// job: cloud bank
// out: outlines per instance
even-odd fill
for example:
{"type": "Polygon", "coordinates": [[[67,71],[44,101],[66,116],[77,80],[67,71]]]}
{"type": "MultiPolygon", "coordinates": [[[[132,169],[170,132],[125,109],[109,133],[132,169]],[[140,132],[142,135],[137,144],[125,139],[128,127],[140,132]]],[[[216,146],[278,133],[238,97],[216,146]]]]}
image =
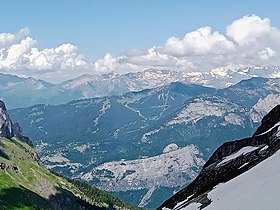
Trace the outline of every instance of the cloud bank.
{"type": "Polygon", "coordinates": [[[280,37],[280,30],[272,26],[268,18],[262,18],[255,15],[243,17],[234,21],[226,27],[226,34],[224,35],[217,31],[213,31],[209,26],[203,27],[188,33],[183,38],[175,37],[170,37],[162,46],[149,48],[145,51],[140,52],[136,50],[129,52],[125,55],[117,57],[108,54],[102,59],[95,62],[95,70],[99,72],[105,72],[112,69],[118,72],[137,71],[147,68],[162,68],[175,69],[185,71],[208,71],[212,68],[224,66],[231,64],[254,65],[279,65],[280,37]],[[108,67],[113,66],[113,68],[105,68],[108,67]]]}
{"type": "Polygon", "coordinates": [[[85,56],[79,53],[77,47],[69,43],[62,44],[54,48],[47,48],[40,50],[36,47],[37,41],[32,38],[28,36],[29,32],[28,28],[23,28],[16,34],[4,33],[0,34],[0,68],[2,72],[22,75],[27,76],[33,76],[37,78],[41,77],[46,78],[50,77],[50,79],[54,78],[58,75],[67,77],[68,73],[70,75],[75,71],[84,70],[90,68],[90,64],[86,61],[85,56]]]}
{"type": "Polygon", "coordinates": [[[229,64],[244,65],[280,65],[279,52],[280,54],[280,30],[272,26],[269,18],[264,18],[254,15],[249,15],[233,21],[230,25],[226,26],[225,34],[213,30],[208,26],[202,27],[194,31],[186,33],[182,38],[173,36],[169,38],[160,46],[154,46],[146,50],[134,49],[128,51],[122,55],[115,57],[108,52],[104,57],[92,63],[87,60],[84,55],[79,52],[78,47],[69,43],[62,44],[53,48],[47,48],[40,50],[36,47],[37,41],[28,36],[29,32],[28,28],[23,28],[16,34],[4,33],[0,34],[0,69],[5,72],[22,74],[22,75],[53,79],[51,78],[59,78],[62,80],[85,72],[90,73],[105,73],[113,71],[121,73],[140,71],[150,68],[173,69],[184,71],[208,71],[212,68],[224,66],[229,64]]]}

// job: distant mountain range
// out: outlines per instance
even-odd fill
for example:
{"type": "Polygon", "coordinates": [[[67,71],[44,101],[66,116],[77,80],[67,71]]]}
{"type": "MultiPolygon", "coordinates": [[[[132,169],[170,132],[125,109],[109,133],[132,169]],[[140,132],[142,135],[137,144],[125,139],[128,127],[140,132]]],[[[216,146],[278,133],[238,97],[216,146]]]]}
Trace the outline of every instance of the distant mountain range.
{"type": "Polygon", "coordinates": [[[127,209],[136,210],[139,208],[128,205],[119,199],[83,182],[76,180],[72,180],[56,173],[47,170],[42,164],[41,160],[28,137],[22,136],[20,126],[12,123],[7,112],[4,102],[0,100],[0,189],[0,209],[5,210],[15,209],[36,210],[51,210],[49,209],[59,210],[129,210],[127,209]]]}
{"type": "Polygon", "coordinates": [[[135,73],[121,74],[112,73],[101,75],[83,75],[75,79],[63,82],[59,84],[53,84],[31,78],[22,78],[17,76],[2,74],[0,74],[0,99],[4,100],[10,109],[14,108],[25,107],[37,104],[49,104],[54,105],[66,103],[72,100],[120,95],[129,92],[136,91],[140,91],[145,89],[149,89],[169,84],[173,82],[181,82],[187,84],[196,84],[216,88],[224,88],[237,83],[242,80],[254,77],[262,77],[273,78],[280,77],[280,67],[274,66],[267,66],[263,67],[253,66],[249,67],[231,66],[213,69],[209,72],[183,72],[171,70],[165,70],[149,69],[142,72],[135,73]]]}
{"type": "Polygon", "coordinates": [[[25,135],[30,136],[37,146],[44,162],[48,167],[71,177],[82,178],[105,190],[112,192],[129,202],[146,207],[156,207],[178,190],[192,181],[198,174],[202,166],[219,145],[228,140],[239,139],[251,135],[258,126],[263,116],[279,102],[280,94],[280,79],[256,78],[241,81],[229,87],[219,90],[192,84],[185,84],[177,82],[151,89],[127,93],[121,96],[116,96],[78,100],[60,105],[37,105],[26,108],[10,110],[10,117],[21,124],[25,135]]]}
{"type": "Polygon", "coordinates": [[[221,209],[234,210],[239,209],[243,210],[252,209],[256,210],[271,209],[279,209],[278,199],[279,191],[278,184],[280,176],[279,165],[280,154],[279,150],[280,146],[280,105],[278,105],[267,114],[263,119],[261,125],[255,132],[252,137],[225,143],[218,148],[205,164],[202,170],[196,179],[185,188],[181,190],[161,205],[158,209],[189,210],[214,210],[221,209]]]}

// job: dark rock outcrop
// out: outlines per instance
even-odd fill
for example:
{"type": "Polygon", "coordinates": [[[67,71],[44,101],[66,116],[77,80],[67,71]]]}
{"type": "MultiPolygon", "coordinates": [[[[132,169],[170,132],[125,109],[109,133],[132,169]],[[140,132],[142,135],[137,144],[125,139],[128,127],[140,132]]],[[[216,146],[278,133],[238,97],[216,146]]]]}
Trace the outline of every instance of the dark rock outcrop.
{"type": "Polygon", "coordinates": [[[3,111],[7,111],[6,107],[4,102],[0,100],[0,109],[5,110],[3,111]]]}
{"type": "Polygon", "coordinates": [[[13,125],[11,121],[7,112],[7,110],[3,101],[0,100],[0,137],[3,137],[10,138],[14,136],[12,126],[13,128],[13,125]]]}
{"type": "Polygon", "coordinates": [[[22,130],[20,126],[17,122],[14,125],[12,122],[7,112],[7,110],[4,102],[0,100],[0,137],[10,138],[15,137],[23,137],[22,132],[22,130]]]}
{"type": "Polygon", "coordinates": [[[257,130],[252,137],[234,141],[224,143],[223,145],[218,148],[206,163],[197,178],[189,185],[184,189],[175,194],[175,195],[163,203],[158,209],[167,208],[173,209],[179,202],[186,201],[175,209],[180,209],[188,205],[193,202],[197,202],[202,204],[201,208],[204,208],[212,202],[207,198],[207,193],[214,187],[220,183],[226,182],[243,173],[272,155],[278,150],[280,149],[280,131],[277,130],[280,125],[280,104],[273,109],[263,118],[261,126],[257,130]],[[234,158],[223,161],[227,157],[239,151],[245,147],[254,147],[255,149],[249,152],[241,154],[234,158]]]}
{"type": "Polygon", "coordinates": [[[14,137],[22,137],[23,136],[22,133],[22,129],[17,121],[14,125],[13,123],[12,129],[14,137]]]}
{"type": "Polygon", "coordinates": [[[256,136],[266,131],[271,128],[277,123],[280,121],[280,105],[279,105],[274,108],[262,119],[262,123],[261,124],[254,134],[253,136],[256,136]]]}

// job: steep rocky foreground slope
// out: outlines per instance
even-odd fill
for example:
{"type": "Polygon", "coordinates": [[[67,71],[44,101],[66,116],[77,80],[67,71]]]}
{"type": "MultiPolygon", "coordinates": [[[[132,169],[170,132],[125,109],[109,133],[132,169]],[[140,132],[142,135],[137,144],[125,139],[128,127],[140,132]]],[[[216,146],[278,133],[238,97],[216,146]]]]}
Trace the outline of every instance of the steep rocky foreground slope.
{"type": "Polygon", "coordinates": [[[77,181],[68,179],[57,174],[51,172],[41,165],[40,159],[27,137],[21,136],[18,124],[13,125],[6,111],[5,104],[0,100],[0,210],[21,209],[27,210],[32,209],[48,210],[50,209],[65,210],[80,210],[92,209],[96,210],[107,209],[135,209],[117,198],[101,191],[96,188],[84,183],[77,181]]]}
{"type": "Polygon", "coordinates": [[[279,169],[280,151],[278,151],[280,147],[280,104],[273,109],[263,118],[261,126],[257,130],[252,137],[225,143],[217,149],[204,166],[201,172],[195,180],[184,189],[180,191],[161,205],[159,209],[189,210],[202,209],[208,210],[217,209],[226,209],[230,210],[245,209],[252,209],[256,210],[267,209],[273,210],[279,209],[279,197],[280,193],[279,186],[280,171],[279,169]]]}

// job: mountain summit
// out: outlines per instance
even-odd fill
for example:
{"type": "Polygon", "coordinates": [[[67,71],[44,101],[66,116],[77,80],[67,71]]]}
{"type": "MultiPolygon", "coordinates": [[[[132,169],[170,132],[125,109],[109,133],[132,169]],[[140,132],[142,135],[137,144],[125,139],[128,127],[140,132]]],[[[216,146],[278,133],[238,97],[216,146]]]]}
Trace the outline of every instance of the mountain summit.
{"type": "Polygon", "coordinates": [[[279,165],[280,152],[278,151],[280,147],[280,105],[278,105],[267,114],[263,119],[261,125],[253,135],[252,137],[225,143],[217,149],[204,166],[197,178],[188,186],[163,203],[158,209],[190,210],[201,209],[209,210],[216,209],[225,209],[229,210],[244,209],[279,209],[278,202],[280,190],[276,187],[280,176],[279,165]]]}

